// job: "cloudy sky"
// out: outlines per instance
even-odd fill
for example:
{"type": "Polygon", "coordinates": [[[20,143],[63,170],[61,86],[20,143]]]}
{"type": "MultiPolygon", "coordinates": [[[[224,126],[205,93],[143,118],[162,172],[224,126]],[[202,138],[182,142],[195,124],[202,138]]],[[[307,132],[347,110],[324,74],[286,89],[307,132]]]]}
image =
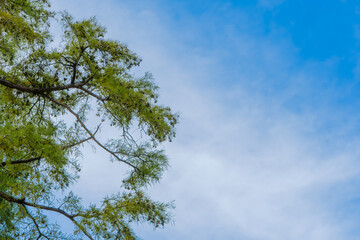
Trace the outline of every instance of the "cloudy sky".
{"type": "MultiPolygon", "coordinates": [[[[174,224],[155,231],[149,226],[135,226],[139,236],[146,240],[157,239],[221,240],[225,239],[256,240],[351,240],[360,239],[360,68],[360,2],[353,0],[333,0],[321,1],[299,0],[150,0],[53,0],[53,7],[58,10],[65,9],[79,19],[94,16],[108,29],[108,37],[124,42],[144,60],[139,72],[151,71],[161,89],[161,101],[182,115],[175,142],[164,145],[171,160],[171,167],[160,184],[149,189],[154,199],[165,201],[175,200],[174,224]]],[[[85,151],[81,181],[74,187],[86,201],[96,201],[106,194],[119,190],[122,169],[107,161],[105,152],[85,151]]]]}

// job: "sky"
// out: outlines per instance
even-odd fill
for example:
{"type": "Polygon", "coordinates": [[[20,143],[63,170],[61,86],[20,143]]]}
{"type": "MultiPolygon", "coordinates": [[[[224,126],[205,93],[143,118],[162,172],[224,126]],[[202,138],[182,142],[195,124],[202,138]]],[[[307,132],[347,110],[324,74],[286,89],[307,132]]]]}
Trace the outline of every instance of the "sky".
{"type": "MultiPolygon", "coordinates": [[[[238,240],[353,240],[360,239],[360,111],[360,53],[360,2],[353,0],[333,0],[321,1],[299,0],[175,0],[171,1],[159,0],[76,0],[53,1],[53,9],[66,10],[79,19],[95,16],[108,30],[108,37],[125,43],[144,60],[136,73],[151,72],[160,88],[160,103],[168,105],[181,116],[175,141],[164,146],[170,159],[170,168],[165,174],[161,182],[148,190],[153,199],[165,202],[175,200],[174,223],[157,230],[145,225],[133,226],[141,239],[238,240]]],[[[97,202],[103,196],[119,190],[123,169],[108,161],[106,153],[90,151],[85,147],[81,179],[73,188],[88,202],[97,202]]],[[[105,129],[100,134],[110,133],[105,129]]]]}

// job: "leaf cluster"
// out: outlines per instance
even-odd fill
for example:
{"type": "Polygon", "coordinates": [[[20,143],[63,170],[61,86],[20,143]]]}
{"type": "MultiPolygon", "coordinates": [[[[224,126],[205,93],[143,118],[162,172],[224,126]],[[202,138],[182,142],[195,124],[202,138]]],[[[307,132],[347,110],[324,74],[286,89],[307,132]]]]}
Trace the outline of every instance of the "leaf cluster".
{"type": "Polygon", "coordinates": [[[168,210],[172,208],[172,204],[156,202],[147,197],[144,191],[149,185],[158,182],[168,166],[168,160],[163,150],[159,148],[160,144],[175,137],[175,127],[179,118],[169,107],[158,104],[158,88],[154,83],[152,75],[148,73],[141,77],[135,77],[130,70],[141,63],[141,59],[123,43],[105,38],[106,30],[93,18],[80,21],[74,20],[68,13],[55,13],[51,11],[46,0],[2,0],[0,6],[0,235],[10,239],[61,239],[79,237],[106,239],[137,239],[131,227],[131,222],[147,222],[158,228],[172,220],[168,210]],[[99,207],[92,205],[85,207],[77,195],[69,191],[69,187],[77,180],[80,169],[78,161],[81,154],[81,146],[88,141],[109,154],[110,158],[128,169],[128,174],[123,178],[122,192],[103,199],[99,207]],[[68,235],[62,232],[60,227],[48,220],[46,212],[53,212],[64,216],[73,222],[76,229],[73,235],[68,235]],[[55,48],[51,43],[52,37],[49,31],[50,22],[54,19],[61,23],[64,31],[62,43],[55,48]],[[118,134],[119,138],[103,140],[97,136],[102,124],[109,124],[118,134]],[[143,138],[135,141],[134,128],[143,138]],[[59,198],[59,193],[66,194],[65,198],[59,198]]]}

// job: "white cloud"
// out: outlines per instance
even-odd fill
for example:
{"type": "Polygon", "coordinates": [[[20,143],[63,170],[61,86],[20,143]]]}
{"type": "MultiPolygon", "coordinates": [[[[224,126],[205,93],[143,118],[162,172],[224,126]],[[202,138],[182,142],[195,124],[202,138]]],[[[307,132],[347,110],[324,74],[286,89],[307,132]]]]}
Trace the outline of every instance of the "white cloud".
{"type": "MultiPolygon", "coordinates": [[[[288,239],[328,240],[344,239],[349,226],[347,221],[337,221],[334,207],[340,199],[324,199],[333,188],[348,182],[357,175],[359,152],[354,142],[339,142],[316,135],[319,116],[315,113],[291,111],[284,106],[285,102],[308,87],[318,67],[309,66],[293,71],[295,63],[291,44],[276,43],[270,39],[261,39],[252,35],[229,32],[232,44],[231,49],[224,47],[212,51],[221,55],[214,56],[208,53],[194,52],[172,36],[169,28],[156,8],[145,4],[143,7],[109,1],[92,1],[73,1],[66,0],[56,3],[58,8],[65,7],[79,16],[97,15],[103,24],[107,26],[111,36],[129,44],[144,60],[143,69],[152,71],[161,87],[162,101],[182,113],[176,142],[165,145],[173,166],[166,174],[162,183],[151,190],[154,197],[166,201],[176,200],[176,224],[156,233],[145,227],[139,227],[140,235],[148,239],[255,239],[267,240],[288,239]],[[233,67],[238,69],[232,72],[234,81],[229,83],[230,76],[225,74],[227,68],[221,62],[227,55],[236,53],[239,59],[233,67]],[[226,84],[231,84],[232,88],[214,87],[214,81],[222,81],[226,84]],[[278,86],[285,87],[286,91],[275,94],[278,86]]],[[[90,199],[96,199],[104,194],[118,190],[121,168],[114,168],[112,163],[97,160],[107,156],[99,151],[98,155],[86,154],[82,179],[77,188],[90,199]]]]}
{"type": "MultiPolygon", "coordinates": [[[[353,167],[354,153],[328,157],[321,153],[326,146],[303,136],[287,122],[286,115],[281,119],[270,119],[263,121],[268,116],[261,114],[267,111],[255,106],[260,113],[253,114],[247,110],[235,113],[228,113],[226,117],[218,118],[224,113],[218,110],[201,110],[202,118],[184,119],[199,123],[187,128],[186,131],[193,131],[200,135],[191,142],[184,144],[178,143],[169,147],[173,160],[173,166],[159,189],[160,196],[165,197],[171,196],[177,200],[177,226],[171,236],[181,234],[187,239],[211,239],[212,232],[207,230],[217,226],[220,230],[226,228],[235,236],[244,235],[246,239],[340,239],[342,227],[333,217],[325,203],[320,205],[315,198],[322,198],[319,189],[328,188],[337,183],[344,181],[350,176],[354,176],[356,172],[353,167]],[[204,122],[206,131],[201,130],[204,122]],[[165,186],[166,191],[160,191],[165,186]],[[194,233],[199,234],[195,238],[194,233]]],[[[202,105],[190,98],[186,108],[202,109],[202,105]]],[[[209,102],[211,106],[216,106],[217,102],[209,102]]],[[[199,91],[196,95],[206,96],[199,91]]],[[[250,102],[245,98],[243,102],[250,102]]]]}

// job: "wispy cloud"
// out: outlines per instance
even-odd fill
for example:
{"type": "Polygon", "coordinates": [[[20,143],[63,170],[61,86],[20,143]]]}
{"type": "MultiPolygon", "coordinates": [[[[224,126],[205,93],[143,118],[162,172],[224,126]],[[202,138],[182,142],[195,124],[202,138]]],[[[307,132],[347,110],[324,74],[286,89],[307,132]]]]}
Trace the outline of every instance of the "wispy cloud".
{"type": "MultiPolygon", "coordinates": [[[[128,2],[102,1],[100,9],[98,1],[66,1],[56,2],[57,8],[67,8],[78,16],[97,16],[107,27],[111,36],[129,44],[144,60],[142,70],[151,70],[161,88],[161,100],[181,113],[181,122],[178,128],[178,137],[174,143],[165,146],[171,159],[171,168],[166,174],[161,184],[150,190],[155,198],[166,201],[176,200],[175,225],[155,233],[145,227],[139,227],[140,235],[146,239],[262,239],[319,240],[354,239],[351,234],[356,216],[342,206],[345,201],[356,198],[359,189],[352,184],[359,174],[359,153],[356,138],[349,138],[341,133],[350,126],[338,126],[324,129],[324,125],[338,123],[343,118],[334,115],[342,113],[339,109],[330,107],[333,90],[330,86],[324,86],[324,80],[331,76],[331,62],[304,62],[297,58],[296,51],[290,40],[280,33],[265,35],[249,29],[260,26],[252,23],[250,16],[243,15],[242,19],[251,26],[234,26],[230,21],[221,32],[222,36],[212,40],[206,38],[216,37],[217,32],[196,32],[196,19],[188,20],[188,31],[181,26],[183,37],[178,37],[168,15],[157,5],[142,1],[142,5],[128,2]],[[200,48],[197,42],[202,39],[210,49],[200,48]],[[188,43],[195,38],[196,44],[188,43]]],[[[119,169],[114,168],[112,163],[98,162],[98,155],[86,154],[82,179],[77,187],[85,197],[94,200],[98,197],[118,189],[118,185],[109,183],[120,183],[119,169]]],[[[266,7],[269,1],[260,1],[266,7]]],[[[102,159],[107,155],[99,153],[102,159]]]]}

